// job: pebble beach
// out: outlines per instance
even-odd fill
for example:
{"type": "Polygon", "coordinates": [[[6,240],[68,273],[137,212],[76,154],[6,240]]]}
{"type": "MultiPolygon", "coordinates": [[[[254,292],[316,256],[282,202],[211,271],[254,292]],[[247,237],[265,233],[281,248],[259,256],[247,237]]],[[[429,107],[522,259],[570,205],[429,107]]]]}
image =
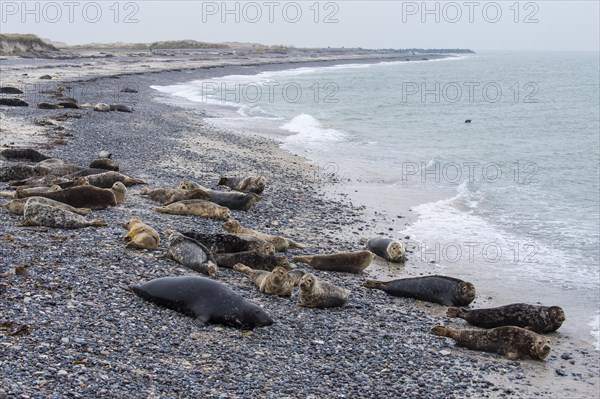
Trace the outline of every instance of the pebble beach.
{"type": "MultiPolygon", "coordinates": [[[[265,310],[276,321],[272,326],[245,331],[214,325],[199,327],[193,319],[142,300],[126,287],[159,277],[195,274],[163,256],[167,248],[166,229],[222,233],[220,221],[191,216],[173,216],[154,212],[155,203],[139,195],[141,185],[129,188],[126,204],[92,213],[108,222],[108,227],[71,230],[19,226],[21,218],[0,209],[0,398],[466,398],[594,397],[599,391],[598,353],[584,348],[559,332],[548,335],[555,346],[547,361],[510,361],[498,355],[481,353],[454,347],[453,341],[433,336],[428,331],[436,324],[467,326],[461,321],[446,319],[443,307],[391,296],[361,286],[367,277],[430,274],[432,268],[410,255],[406,265],[389,264],[379,257],[363,276],[313,270],[316,276],[352,291],[347,306],[333,309],[310,309],[297,306],[297,290],[290,299],[261,294],[247,277],[233,270],[220,268],[217,279],[265,310]],[[155,251],[125,250],[123,223],[136,216],[161,233],[161,246],[155,251]]],[[[35,109],[35,102],[56,101],[48,94],[30,90],[22,97],[30,107],[1,107],[2,145],[31,146],[48,155],[86,166],[102,149],[111,152],[122,173],[144,180],[150,188],[173,187],[186,178],[216,190],[220,175],[263,174],[268,182],[262,199],[247,212],[233,210],[233,217],[252,229],[288,237],[306,245],[306,249],[291,249],[285,256],[362,250],[361,238],[393,231],[411,220],[410,210],[397,216],[380,213],[352,201],[349,196],[325,194],[342,184],[344,179],[280,148],[276,140],[218,129],[205,122],[211,115],[169,103],[150,87],[199,78],[248,72],[248,66],[232,65],[199,68],[189,61],[145,74],[134,66],[120,74],[118,61],[105,61],[105,73],[94,75],[93,68],[79,77],[69,67],[36,68],[35,74],[50,73],[73,93],[89,93],[91,88],[134,87],[138,93],[118,93],[118,99],[136,109],[133,113],[35,109]],[[53,121],[53,125],[33,128],[40,120],[53,121]]],[[[99,90],[90,99],[111,103],[115,93],[99,90]]],[[[20,84],[16,66],[9,76],[3,76],[2,85],[20,84]]],[[[250,68],[285,68],[285,58],[250,68]]],[[[329,59],[307,61],[302,58],[296,65],[344,62],[329,59]]],[[[9,190],[7,183],[0,183],[0,192],[9,190]]]]}

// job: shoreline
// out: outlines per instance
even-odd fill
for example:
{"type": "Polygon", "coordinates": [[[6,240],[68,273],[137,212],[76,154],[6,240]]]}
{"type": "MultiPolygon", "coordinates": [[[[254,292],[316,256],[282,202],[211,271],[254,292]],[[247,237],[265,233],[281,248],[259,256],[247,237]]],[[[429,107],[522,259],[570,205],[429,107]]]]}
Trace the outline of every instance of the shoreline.
{"type": "MultiPolygon", "coordinates": [[[[569,359],[560,358],[567,345],[559,334],[551,334],[551,339],[560,343],[546,362],[511,362],[500,357],[454,348],[453,344],[429,335],[427,328],[439,323],[457,325],[439,315],[443,307],[388,297],[361,287],[362,277],[320,272],[316,275],[352,289],[350,307],[331,311],[301,310],[291,301],[262,296],[241,276],[227,269],[218,278],[278,316],[273,329],[258,329],[248,337],[235,331],[213,326],[198,330],[192,320],[144,303],[117,286],[159,276],[190,273],[174,264],[156,259],[163,250],[148,252],[125,251],[117,236],[123,233],[118,222],[135,214],[160,226],[160,231],[167,227],[207,228],[218,232],[218,223],[196,218],[167,218],[154,213],[133,187],[126,205],[97,213],[110,222],[107,229],[87,229],[56,246],[42,229],[17,229],[15,216],[2,219],[3,231],[16,237],[14,244],[1,241],[2,255],[27,253],[19,259],[44,258],[29,267],[42,293],[30,293],[30,281],[11,277],[12,286],[2,295],[17,306],[6,313],[21,321],[21,306],[40,319],[51,334],[34,329],[28,343],[20,342],[20,338],[0,336],[3,350],[21,353],[15,346],[35,347],[46,340],[63,367],[69,359],[89,352],[90,364],[70,366],[65,379],[43,374],[45,390],[76,389],[80,374],[94,376],[87,379],[107,385],[120,379],[112,366],[117,365],[133,380],[151,382],[142,392],[175,396],[169,385],[189,387],[196,394],[216,394],[201,382],[226,380],[228,396],[304,396],[323,397],[334,393],[367,397],[410,396],[413,391],[424,397],[510,396],[527,397],[551,394],[585,398],[597,391],[597,386],[588,386],[586,380],[597,377],[592,354],[576,353],[569,359]],[[52,327],[49,317],[59,316],[63,306],[67,308],[76,328],[67,330],[68,318],[52,327]],[[99,332],[88,330],[87,325],[97,317],[104,317],[114,329],[101,323],[99,332]],[[69,299],[69,290],[50,287],[54,279],[68,280],[74,288],[69,299]],[[90,246],[97,241],[96,253],[82,260],[80,246],[90,246]],[[581,376],[556,377],[554,368],[566,367],[581,376]],[[119,333],[114,343],[94,344],[92,339],[119,333]],[[119,350],[118,346],[154,349],[141,355],[119,350]],[[149,364],[160,353],[164,377],[149,364]],[[75,264],[53,267],[63,254],[75,264]],[[284,383],[279,373],[286,372],[299,380],[284,383]],[[191,382],[198,378],[184,362],[186,360],[205,381],[191,382]],[[319,387],[306,386],[302,380],[322,381],[319,387]],[[70,345],[52,340],[66,334],[70,345]],[[236,355],[222,354],[219,345],[225,346],[236,355]],[[297,363],[295,368],[285,369],[291,357],[297,363]],[[204,360],[197,351],[198,347],[210,355],[204,360]],[[51,244],[58,253],[44,253],[51,244]],[[204,342],[211,342],[218,350],[213,352],[204,342]],[[243,362],[245,367],[232,367],[232,362],[243,362]],[[431,382],[425,387],[417,385],[418,380],[431,382]],[[101,374],[109,362],[110,375],[101,374]],[[248,389],[242,393],[236,392],[240,384],[248,389]],[[151,326],[149,334],[140,326],[151,326]],[[17,243],[31,247],[18,249],[17,243]]],[[[267,165],[273,176],[266,197],[257,204],[257,211],[233,215],[245,225],[308,241],[308,251],[356,250],[360,236],[351,230],[365,226],[369,211],[351,205],[353,200],[332,201],[312,177],[308,161],[279,148],[276,141],[221,131],[209,127],[193,112],[154,101],[150,82],[186,78],[185,73],[166,72],[136,76],[141,100],[135,114],[102,114],[87,110],[82,118],[71,120],[67,128],[75,134],[50,154],[83,164],[101,149],[111,150],[125,172],[145,180],[153,187],[172,185],[179,179],[190,177],[210,185],[220,173],[267,165]],[[143,140],[150,140],[151,146],[143,146],[143,140]]],[[[37,367],[25,353],[20,366],[9,356],[0,361],[0,369],[16,375],[37,367]]],[[[30,109],[12,110],[7,114],[26,114],[29,119],[65,112],[30,109]]],[[[17,392],[11,383],[6,392],[38,396],[30,389],[17,392]]],[[[375,225],[386,226],[387,217],[375,215],[375,225]]],[[[96,383],[100,396],[115,394],[96,383]]]]}

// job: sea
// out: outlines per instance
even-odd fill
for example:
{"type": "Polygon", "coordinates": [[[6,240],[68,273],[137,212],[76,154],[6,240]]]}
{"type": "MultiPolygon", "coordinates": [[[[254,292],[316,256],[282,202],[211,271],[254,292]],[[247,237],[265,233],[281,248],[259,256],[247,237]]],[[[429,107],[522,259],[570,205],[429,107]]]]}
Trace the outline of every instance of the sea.
{"type": "Polygon", "coordinates": [[[311,159],[318,169],[314,177],[325,183],[332,172],[349,179],[353,191],[364,191],[374,198],[387,198],[380,206],[392,216],[409,206],[415,222],[389,234],[394,238],[409,236],[419,244],[412,254],[436,265],[440,274],[458,276],[474,283],[480,294],[493,299],[492,306],[521,302],[563,306],[567,319],[559,331],[574,336],[600,351],[600,89],[598,52],[480,52],[432,60],[425,57],[406,60],[288,68],[283,70],[257,72],[255,68],[238,74],[206,79],[191,77],[190,81],[169,86],[152,86],[161,97],[211,114],[205,121],[223,128],[270,137],[279,141],[282,148],[311,159]]]}

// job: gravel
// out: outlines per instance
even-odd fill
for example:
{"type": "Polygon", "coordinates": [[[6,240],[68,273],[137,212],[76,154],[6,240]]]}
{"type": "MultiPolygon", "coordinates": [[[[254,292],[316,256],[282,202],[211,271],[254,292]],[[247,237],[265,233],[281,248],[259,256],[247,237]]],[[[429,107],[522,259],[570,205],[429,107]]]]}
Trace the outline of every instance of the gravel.
{"type": "MultiPolygon", "coordinates": [[[[517,392],[493,385],[490,376],[523,376],[521,363],[455,348],[451,341],[429,335],[429,329],[444,320],[416,307],[414,300],[393,298],[380,291],[362,288],[363,276],[313,271],[318,277],[352,290],[348,306],[332,309],[305,309],[297,306],[297,291],[291,299],[272,297],[259,293],[248,278],[230,269],[221,269],[217,278],[248,299],[262,306],[276,322],[273,326],[247,331],[212,325],[202,329],[190,318],[144,301],[126,289],[127,285],[165,276],[195,274],[162,257],[166,249],[166,228],[219,232],[221,222],[194,217],[163,215],[153,211],[154,204],[138,194],[140,186],[131,188],[126,205],[92,213],[107,220],[110,226],[73,231],[19,226],[20,218],[0,209],[0,282],[7,287],[0,295],[0,322],[13,322],[16,326],[0,329],[0,397],[31,398],[362,398],[440,398],[518,396],[517,392]],[[135,215],[161,232],[162,244],[156,251],[125,251],[121,224],[135,215]],[[25,266],[30,275],[12,273],[15,266],[25,266]],[[18,324],[29,327],[12,336],[18,324]]],[[[135,113],[102,113],[86,110],[67,112],[84,116],[63,123],[65,129],[49,133],[51,142],[57,133],[71,133],[65,143],[40,149],[50,155],[86,166],[100,150],[109,150],[123,172],[146,181],[151,188],[174,186],[185,177],[213,187],[221,172],[265,171],[269,180],[263,199],[248,212],[232,212],[242,225],[288,236],[309,246],[305,251],[291,250],[287,255],[359,249],[358,238],[343,233],[366,223],[363,211],[344,199],[334,201],[322,195],[321,182],[311,178],[299,157],[295,165],[279,160],[276,145],[268,139],[242,136],[208,127],[195,112],[155,101],[149,84],[166,84],[225,72],[201,69],[192,76],[186,71],[120,78],[120,84],[131,83],[140,93],[119,94],[120,100],[135,107],[135,113]],[[199,142],[197,148],[185,144],[192,137],[199,142]]],[[[5,110],[7,115],[20,115],[32,121],[65,112],[28,108],[5,110]]],[[[97,97],[79,100],[113,102],[104,92],[97,97]]],[[[90,82],[70,83],[73,92],[90,86],[90,82]]],[[[116,80],[106,79],[92,83],[100,85],[116,80]]]]}

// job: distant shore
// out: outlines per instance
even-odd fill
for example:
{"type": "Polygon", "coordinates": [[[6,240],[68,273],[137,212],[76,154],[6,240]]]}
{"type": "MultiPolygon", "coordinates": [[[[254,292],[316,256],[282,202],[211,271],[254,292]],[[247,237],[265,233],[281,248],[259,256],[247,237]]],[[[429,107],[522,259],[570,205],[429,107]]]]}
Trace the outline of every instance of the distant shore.
{"type": "MultiPolygon", "coordinates": [[[[327,311],[300,309],[293,300],[268,297],[257,292],[247,279],[231,270],[222,269],[218,279],[266,309],[276,321],[276,325],[247,334],[215,326],[199,329],[192,320],[142,302],[120,286],[156,277],[190,273],[172,262],[157,258],[166,248],[148,252],[125,251],[120,237],[124,220],[137,215],[162,232],[166,228],[220,231],[219,222],[199,218],[170,217],[152,212],[152,205],[133,188],[124,206],[96,213],[107,220],[110,227],[72,232],[17,227],[20,219],[1,210],[0,256],[10,261],[0,267],[0,274],[8,273],[18,265],[26,265],[33,277],[5,276],[2,281],[10,286],[0,295],[4,319],[32,325],[31,334],[13,337],[0,334],[2,387],[10,396],[28,395],[32,397],[65,396],[68,391],[83,397],[197,397],[223,394],[227,397],[423,397],[559,397],[584,398],[598,393],[598,355],[582,350],[558,333],[550,335],[556,346],[547,362],[509,361],[501,357],[464,350],[427,333],[434,324],[450,324],[441,307],[391,297],[362,288],[363,277],[317,271],[316,275],[352,290],[349,307],[327,311]]],[[[280,149],[276,141],[214,129],[203,122],[200,110],[183,109],[156,101],[157,93],[148,87],[268,68],[381,61],[382,57],[292,57],[224,58],[222,54],[210,60],[149,59],[130,55],[105,59],[99,66],[96,61],[44,63],[38,60],[2,64],[2,85],[30,87],[23,97],[32,105],[26,108],[0,108],[3,137],[0,145],[14,144],[24,146],[33,141],[43,153],[85,165],[101,149],[110,150],[125,173],[144,179],[152,188],[171,186],[188,177],[212,187],[223,173],[243,174],[244,170],[264,170],[269,182],[264,198],[249,213],[235,212],[234,217],[250,227],[289,236],[308,245],[304,253],[358,250],[362,235],[377,234],[391,228],[397,230],[411,219],[409,209],[399,215],[376,214],[351,199],[341,184],[326,188],[335,178],[315,175],[310,162],[280,149]],[[114,97],[135,107],[134,114],[35,109],[35,102],[54,101],[49,94],[39,93],[39,85],[65,84],[79,102],[111,102],[114,97]],[[47,132],[48,128],[32,127],[35,121],[65,113],[82,115],[63,124],[66,144],[53,144],[61,130],[47,132]],[[139,93],[126,95],[113,89],[134,86],[139,93]],[[37,79],[46,73],[56,78],[48,82],[37,79]]],[[[432,269],[414,256],[403,266],[389,264],[379,259],[367,270],[370,276],[386,277],[404,271],[431,273],[432,269]]]]}

